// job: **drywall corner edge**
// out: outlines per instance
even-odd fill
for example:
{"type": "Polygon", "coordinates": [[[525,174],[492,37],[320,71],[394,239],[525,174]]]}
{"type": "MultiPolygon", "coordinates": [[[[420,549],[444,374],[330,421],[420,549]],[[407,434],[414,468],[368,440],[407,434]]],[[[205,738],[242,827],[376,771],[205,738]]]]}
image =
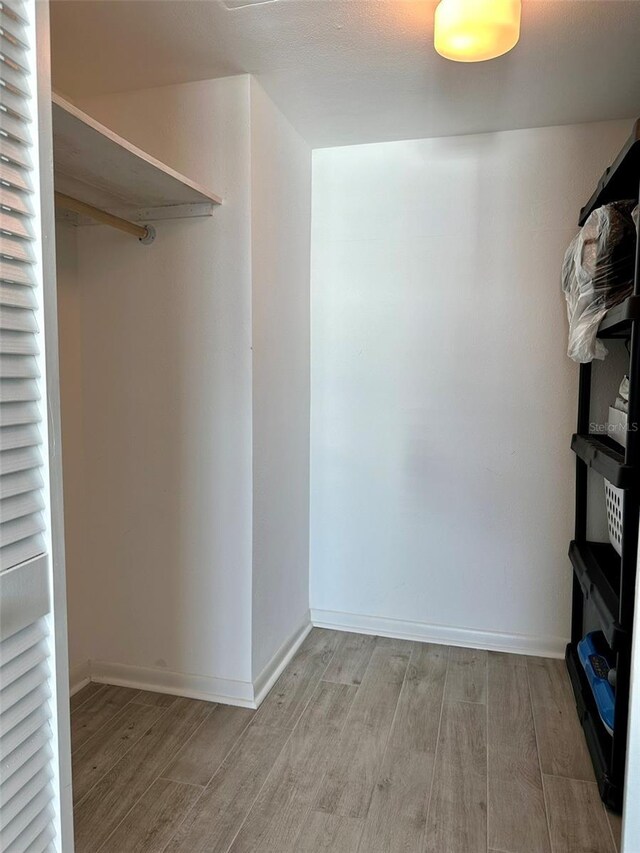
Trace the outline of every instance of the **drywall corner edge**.
{"type": "Polygon", "coordinates": [[[311,609],[311,621],[313,626],[336,630],[415,641],[502,652],[563,659],[568,638],[552,637],[544,638],[526,635],[489,632],[471,629],[401,620],[369,615],[316,609],[311,609]]]}
{"type": "Polygon", "coordinates": [[[259,707],[262,702],[266,697],[280,675],[296,653],[312,629],[312,622],[308,611],[304,622],[280,647],[255,680],[253,684],[255,707],[259,707]]]}

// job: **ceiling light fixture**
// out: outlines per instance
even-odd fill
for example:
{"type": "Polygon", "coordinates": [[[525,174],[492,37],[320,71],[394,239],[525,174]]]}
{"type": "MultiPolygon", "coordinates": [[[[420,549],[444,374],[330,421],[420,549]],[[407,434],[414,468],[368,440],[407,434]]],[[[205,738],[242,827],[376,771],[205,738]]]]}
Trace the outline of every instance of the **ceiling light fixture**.
{"type": "Polygon", "coordinates": [[[474,62],[488,60],[507,53],[517,44],[520,34],[521,0],[441,0],[436,9],[434,41],[437,52],[447,59],[463,62],[474,62]]]}

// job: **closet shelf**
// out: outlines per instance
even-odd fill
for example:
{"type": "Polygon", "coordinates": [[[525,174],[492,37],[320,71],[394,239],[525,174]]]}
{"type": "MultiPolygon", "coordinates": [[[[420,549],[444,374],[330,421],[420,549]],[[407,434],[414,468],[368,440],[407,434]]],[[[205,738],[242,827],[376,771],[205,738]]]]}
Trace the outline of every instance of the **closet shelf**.
{"type": "MultiPolygon", "coordinates": [[[[151,156],[95,120],[59,95],[54,93],[52,99],[55,187],[58,192],[118,216],[137,221],[204,216],[210,216],[215,205],[221,204],[220,197],[151,156]]],[[[84,224],[84,218],[73,215],[76,224],[84,224]]]]}
{"type": "Polygon", "coordinates": [[[637,484],[637,473],[632,466],[626,464],[623,450],[618,443],[606,436],[597,436],[589,434],[574,434],[571,443],[571,448],[580,459],[603,476],[618,488],[629,489],[637,484]]]}
{"type": "Polygon", "coordinates": [[[579,224],[582,226],[592,211],[606,203],[623,199],[637,199],[640,180],[640,119],[635,122],[632,133],[612,165],[608,167],[599,182],[595,191],[580,213],[579,224]]]}
{"type": "Polygon", "coordinates": [[[640,320],[640,296],[630,296],[619,304],[608,310],[598,328],[598,338],[630,338],[634,321],[640,320]]]}
{"type": "Polygon", "coordinates": [[[576,648],[573,644],[568,644],[565,659],[575,698],[578,716],[584,731],[586,741],[591,757],[601,797],[606,804],[615,810],[621,809],[622,790],[613,783],[611,770],[612,752],[612,738],[608,733],[600,719],[591,689],[579,659],[576,648]]]}
{"type": "Polygon", "coordinates": [[[621,575],[621,560],[614,548],[609,543],[572,541],[569,550],[569,556],[576,576],[586,599],[591,601],[600,623],[600,627],[607,641],[612,649],[617,649],[624,636],[618,620],[620,599],[619,595],[621,575]]]}

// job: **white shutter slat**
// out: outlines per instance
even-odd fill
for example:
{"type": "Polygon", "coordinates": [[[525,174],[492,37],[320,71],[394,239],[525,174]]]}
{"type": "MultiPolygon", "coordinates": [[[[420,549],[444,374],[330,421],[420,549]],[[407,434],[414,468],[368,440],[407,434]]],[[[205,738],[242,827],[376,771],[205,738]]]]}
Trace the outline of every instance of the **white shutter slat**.
{"type": "Polygon", "coordinates": [[[32,166],[29,148],[17,140],[8,137],[3,140],[2,149],[2,156],[12,163],[25,169],[31,169],[32,166]]]}
{"type": "Polygon", "coordinates": [[[28,52],[29,48],[27,22],[16,10],[17,7],[12,7],[3,1],[0,5],[0,41],[2,51],[7,54],[23,73],[28,77],[28,52]]]}
{"type": "Polygon", "coordinates": [[[48,743],[44,746],[37,750],[25,761],[8,777],[3,776],[0,786],[0,803],[6,803],[37,773],[49,764],[52,757],[52,752],[48,743]]]}
{"type": "Polygon", "coordinates": [[[53,818],[53,811],[51,807],[51,801],[53,797],[53,791],[50,784],[34,798],[30,800],[25,800],[17,816],[7,827],[0,831],[0,839],[1,849],[6,853],[24,853],[28,848],[46,828],[53,818]]]}
{"type": "Polygon", "coordinates": [[[8,330],[4,330],[0,339],[0,355],[38,355],[39,351],[37,338],[32,333],[25,333],[8,330]]]}
{"type": "Polygon", "coordinates": [[[0,108],[0,133],[6,137],[27,145],[31,144],[31,135],[28,123],[23,119],[9,112],[5,109],[0,108]]]}
{"type": "Polygon", "coordinates": [[[34,799],[50,784],[52,777],[52,771],[50,766],[45,766],[32,776],[14,796],[11,800],[4,800],[0,801],[0,832],[10,824],[18,815],[22,809],[25,799],[34,799]]]}
{"type": "Polygon", "coordinates": [[[6,427],[25,424],[40,423],[38,404],[34,402],[16,402],[14,403],[7,403],[0,407],[0,427],[6,427]]]}
{"type": "Polygon", "coordinates": [[[55,833],[52,826],[48,825],[33,843],[28,846],[26,853],[56,853],[56,849],[53,841],[55,837],[55,833]]]}
{"type": "Polygon", "coordinates": [[[2,764],[2,784],[0,789],[4,790],[5,785],[10,786],[15,775],[18,775],[29,761],[40,753],[51,753],[50,736],[50,731],[48,723],[27,737],[10,753],[3,753],[2,764]]]}
{"type": "MultiPolygon", "coordinates": [[[[24,267],[29,270],[27,266],[16,261],[9,261],[4,258],[0,258],[0,304],[3,309],[17,308],[23,311],[30,311],[32,316],[32,324],[38,324],[34,311],[38,306],[36,293],[29,278],[20,267],[24,267]],[[15,281],[18,276],[23,277],[24,281],[15,281]],[[10,275],[16,276],[12,281],[7,280],[10,275]]],[[[0,342],[0,352],[4,351],[4,345],[0,342]]]]}
{"type": "MultiPolygon", "coordinates": [[[[31,264],[16,260],[0,257],[0,280],[8,284],[19,285],[26,285],[34,287],[36,283],[34,270],[31,264]]],[[[4,303],[4,295],[0,294],[0,302],[4,303]]],[[[6,304],[12,304],[11,302],[6,304]]]]}
{"type": "Polygon", "coordinates": [[[0,50],[5,57],[13,64],[28,74],[26,67],[28,60],[26,46],[24,39],[24,34],[21,34],[18,26],[13,26],[7,25],[6,18],[0,15],[0,50]]]}
{"type": "Polygon", "coordinates": [[[28,46],[26,38],[26,30],[22,30],[17,20],[11,23],[7,20],[8,16],[6,14],[1,16],[3,25],[0,29],[0,54],[8,67],[25,82],[19,84],[26,89],[28,85],[29,72],[28,65],[28,46]]]}
{"type": "Polygon", "coordinates": [[[29,110],[25,103],[26,98],[16,91],[14,87],[6,84],[4,80],[0,76],[0,106],[17,116],[29,121],[29,110]]]}
{"type": "Polygon", "coordinates": [[[28,20],[24,6],[23,0],[11,0],[11,3],[6,0],[0,0],[0,10],[11,19],[22,25],[28,25],[28,20]]]}
{"type": "Polygon", "coordinates": [[[29,178],[29,173],[22,167],[9,161],[0,159],[0,180],[4,183],[9,185],[14,188],[22,190],[25,194],[31,192],[31,186],[29,178]]]}
{"type": "Polygon", "coordinates": [[[14,122],[19,122],[21,126],[30,126],[31,120],[28,109],[25,109],[24,101],[14,97],[12,93],[8,92],[0,84],[0,114],[14,122]]]}
{"type": "MultiPolygon", "coordinates": [[[[33,311],[26,308],[15,308],[11,305],[4,305],[0,304],[0,332],[28,332],[34,335],[38,330],[38,322],[33,311]]],[[[0,346],[3,344],[0,339],[0,346]]],[[[0,404],[2,399],[0,397],[0,404]]]]}
{"type": "Polygon", "coordinates": [[[39,534],[38,535],[24,539],[0,549],[0,572],[10,568],[44,553],[46,549],[46,544],[43,536],[39,534]]]}
{"type": "Polygon", "coordinates": [[[27,21],[24,15],[18,6],[13,6],[4,0],[0,4],[0,24],[10,30],[14,35],[18,36],[23,44],[27,46],[27,38],[26,31],[27,21]]]}
{"type": "MultiPolygon", "coordinates": [[[[0,375],[6,379],[36,379],[40,377],[40,370],[36,359],[30,355],[23,355],[5,354],[0,351],[0,375]]],[[[0,421],[0,426],[4,426],[4,421],[0,421]]]]}
{"type": "Polygon", "coordinates": [[[13,684],[2,690],[2,701],[7,704],[0,706],[0,736],[9,732],[28,715],[42,706],[50,697],[50,691],[46,685],[49,677],[49,669],[46,663],[26,673],[13,684]]]}
{"type": "Polygon", "coordinates": [[[26,64],[26,54],[28,50],[28,39],[25,22],[5,7],[0,9],[0,28],[2,35],[11,45],[22,50],[23,59],[21,61],[23,65],[26,64]]]}
{"type": "Polygon", "coordinates": [[[0,0],[0,849],[1,853],[61,853],[60,845],[55,845],[56,755],[50,705],[52,690],[51,642],[47,621],[51,609],[50,568],[45,537],[49,517],[45,492],[46,428],[41,425],[46,414],[39,336],[42,304],[41,230],[43,209],[37,169],[38,157],[33,144],[41,128],[37,120],[37,82],[34,76],[36,57],[32,44],[34,0],[0,0]]]}
{"type": "Polygon", "coordinates": [[[34,239],[33,222],[29,214],[29,205],[25,203],[23,212],[16,212],[11,204],[3,204],[2,199],[3,190],[0,186],[0,238],[5,234],[16,236],[25,239],[34,239]]]}
{"type": "Polygon", "coordinates": [[[25,217],[33,217],[33,207],[32,198],[29,194],[1,183],[0,188],[0,206],[7,211],[11,211],[15,214],[25,217]]]}
{"type": "Polygon", "coordinates": [[[10,306],[5,306],[0,304],[0,331],[11,331],[36,333],[38,331],[37,326],[37,321],[33,311],[24,309],[14,308],[10,306]]]}
{"type": "Polygon", "coordinates": [[[42,489],[44,483],[41,471],[36,467],[27,467],[29,468],[17,472],[7,476],[3,476],[0,480],[0,499],[5,500],[20,494],[42,489]]]}
{"type": "Polygon", "coordinates": [[[56,848],[52,841],[55,839],[55,833],[52,826],[48,825],[43,832],[26,848],[26,853],[56,853],[56,848]]]}
{"type": "MultiPolygon", "coordinates": [[[[38,844],[43,837],[46,839],[53,839],[55,835],[53,828],[54,811],[51,802],[35,817],[31,819],[29,823],[20,835],[3,853],[33,853],[38,848],[33,846],[38,844]]],[[[53,799],[53,792],[51,792],[50,800],[53,799]]],[[[51,849],[48,845],[44,850],[51,849]]]]}
{"type": "Polygon", "coordinates": [[[4,133],[16,139],[24,145],[30,145],[32,140],[31,133],[31,120],[21,107],[19,102],[11,105],[0,103],[0,133],[4,133]]]}
{"type": "Polygon", "coordinates": [[[23,64],[24,60],[24,52],[13,36],[4,28],[0,28],[0,72],[3,78],[21,89],[28,84],[23,64]]]}
{"type": "MultiPolygon", "coordinates": [[[[0,302],[4,307],[19,308],[32,311],[38,306],[33,286],[26,286],[27,282],[23,283],[9,282],[2,279],[3,273],[7,272],[6,266],[15,262],[0,259],[0,302]]],[[[2,343],[0,343],[0,354],[3,349],[2,343]]]]}
{"type": "Polygon", "coordinates": [[[0,556],[5,547],[36,536],[47,528],[42,513],[38,512],[23,517],[19,517],[9,521],[3,521],[0,525],[0,556]]]}
{"type": "Polygon", "coordinates": [[[30,448],[23,448],[5,452],[0,454],[0,464],[2,472],[2,476],[0,479],[0,497],[3,497],[3,484],[5,475],[33,468],[39,468],[42,464],[42,457],[40,451],[35,447],[30,448]]]}
{"type": "MultiPolygon", "coordinates": [[[[3,425],[0,429],[0,451],[22,448],[41,444],[41,439],[39,427],[35,424],[26,424],[28,425],[8,426],[3,425]]],[[[0,521],[6,520],[3,516],[0,521]]]]}
{"type": "Polygon", "coordinates": [[[0,109],[4,109],[19,117],[25,116],[24,110],[25,104],[25,99],[16,86],[7,81],[6,76],[2,75],[2,63],[0,63],[0,109]]]}
{"type": "Polygon", "coordinates": [[[20,654],[14,657],[1,668],[0,673],[2,680],[3,687],[7,687],[43,662],[47,660],[48,654],[48,645],[44,639],[38,643],[28,648],[20,654]]]}
{"type": "Polygon", "coordinates": [[[0,667],[4,667],[33,647],[39,646],[49,635],[48,629],[45,621],[40,619],[11,635],[0,642],[0,667]]]}
{"type": "Polygon", "coordinates": [[[28,240],[10,235],[5,234],[0,237],[0,251],[5,258],[26,263],[35,263],[35,258],[32,243],[28,240]]]}
{"type": "MultiPolygon", "coordinates": [[[[4,571],[20,563],[30,560],[44,552],[45,548],[44,538],[39,531],[30,536],[22,535],[13,542],[5,545],[0,548],[0,571],[4,571]]],[[[37,520],[33,520],[31,526],[35,529],[37,526],[37,520]]],[[[10,522],[13,524],[18,522],[10,522]]]]}
{"type": "Polygon", "coordinates": [[[19,722],[13,725],[4,736],[0,737],[0,744],[2,747],[3,755],[11,753],[25,741],[45,725],[49,727],[50,712],[47,706],[40,706],[19,722]]]}
{"type": "Polygon", "coordinates": [[[30,96],[29,85],[27,77],[20,65],[12,60],[7,53],[0,52],[0,85],[15,97],[20,100],[28,100],[30,96]]]}
{"type": "Polygon", "coordinates": [[[39,384],[36,380],[28,379],[0,379],[0,398],[4,403],[25,402],[35,401],[40,399],[40,393],[39,384]]]}
{"type": "Polygon", "coordinates": [[[28,49],[28,39],[25,24],[13,15],[5,8],[0,8],[0,32],[3,38],[16,48],[21,48],[23,58],[22,62],[24,65],[26,53],[28,49]]]}

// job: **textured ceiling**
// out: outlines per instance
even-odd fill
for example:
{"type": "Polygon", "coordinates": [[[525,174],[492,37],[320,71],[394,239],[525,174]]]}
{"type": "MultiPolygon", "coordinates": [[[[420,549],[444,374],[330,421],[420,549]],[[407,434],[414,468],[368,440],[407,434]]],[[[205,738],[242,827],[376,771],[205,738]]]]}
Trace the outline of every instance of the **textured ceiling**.
{"type": "Polygon", "coordinates": [[[54,0],[52,4],[53,82],[59,91],[76,97],[145,88],[248,72],[255,74],[295,127],[315,147],[632,117],[640,116],[640,0],[523,0],[522,39],[514,51],[494,61],[470,65],[448,62],[433,50],[433,14],[436,3],[431,0],[117,0],[54,0]]]}

